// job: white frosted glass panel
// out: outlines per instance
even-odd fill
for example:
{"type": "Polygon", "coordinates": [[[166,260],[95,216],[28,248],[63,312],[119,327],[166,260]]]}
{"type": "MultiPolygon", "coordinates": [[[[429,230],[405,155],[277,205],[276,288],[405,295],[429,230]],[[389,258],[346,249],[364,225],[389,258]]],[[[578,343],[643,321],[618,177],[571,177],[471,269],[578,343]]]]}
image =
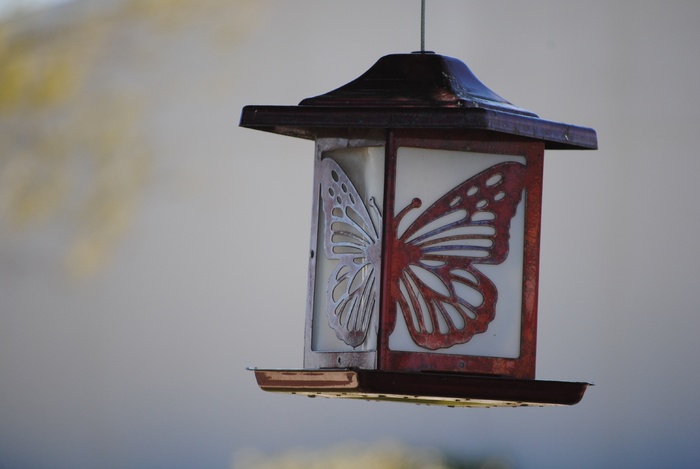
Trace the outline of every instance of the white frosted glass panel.
{"type": "MultiPolygon", "coordinates": [[[[311,346],[314,351],[342,352],[347,351],[365,351],[376,350],[378,322],[380,272],[378,263],[360,270],[354,276],[354,283],[350,282],[346,285],[333,278],[340,261],[326,256],[327,249],[324,245],[327,213],[324,213],[322,195],[318,193],[319,213],[316,254],[316,263],[311,346]],[[370,317],[366,338],[354,347],[348,337],[339,338],[336,330],[332,328],[327,314],[328,304],[327,294],[333,294],[334,286],[338,286],[335,290],[340,298],[343,291],[357,287],[368,290],[372,288],[376,289],[376,304],[370,317]]],[[[338,179],[335,186],[338,191],[354,201],[357,193],[364,208],[363,214],[351,216],[362,225],[362,218],[369,216],[380,240],[381,230],[380,212],[383,199],[384,157],[384,147],[358,147],[326,151],[322,152],[322,160],[329,159],[336,163],[339,169],[330,170],[326,169],[327,174],[338,179]]],[[[327,162],[326,167],[336,168],[334,164],[327,162]]],[[[334,190],[322,185],[322,190],[334,190]]],[[[349,269],[339,271],[341,276],[349,269]]]]}
{"type": "MultiPolygon", "coordinates": [[[[450,251],[450,255],[461,256],[494,283],[498,292],[495,315],[485,332],[474,335],[468,342],[434,350],[418,346],[411,337],[403,315],[399,309],[395,328],[389,338],[389,348],[393,350],[509,358],[517,358],[520,353],[523,251],[524,247],[524,209],[526,193],[522,197],[510,224],[509,254],[502,263],[495,265],[478,264],[478,257],[487,255],[491,243],[478,239],[469,242],[473,248],[470,252],[450,251]]],[[[464,181],[499,163],[509,162],[526,163],[525,157],[402,147],[397,150],[397,165],[395,207],[395,216],[416,198],[420,199],[421,206],[408,212],[399,224],[398,234],[399,238],[426,209],[464,181]]],[[[439,293],[446,289],[444,284],[431,273],[420,267],[411,266],[414,275],[427,287],[439,293]]],[[[466,211],[459,211],[439,219],[409,237],[409,241],[435,228],[465,216],[466,211]]],[[[456,293],[477,306],[481,299],[478,291],[464,287],[456,293]]],[[[452,307],[447,304],[446,311],[459,329],[464,322],[452,307]]],[[[469,227],[470,233],[483,229],[483,234],[490,235],[495,231],[490,227],[469,227]]],[[[446,326],[443,318],[439,318],[438,323],[434,326],[444,332],[446,326]]],[[[466,278],[474,277],[470,272],[456,272],[466,278]]],[[[488,213],[479,213],[481,217],[489,217],[488,213]]],[[[471,195],[478,189],[472,189],[467,194],[471,195]]],[[[497,177],[487,184],[497,183],[497,177]]],[[[454,241],[455,246],[465,242],[454,241]]],[[[459,201],[456,197],[453,203],[457,205],[459,201]]]]}

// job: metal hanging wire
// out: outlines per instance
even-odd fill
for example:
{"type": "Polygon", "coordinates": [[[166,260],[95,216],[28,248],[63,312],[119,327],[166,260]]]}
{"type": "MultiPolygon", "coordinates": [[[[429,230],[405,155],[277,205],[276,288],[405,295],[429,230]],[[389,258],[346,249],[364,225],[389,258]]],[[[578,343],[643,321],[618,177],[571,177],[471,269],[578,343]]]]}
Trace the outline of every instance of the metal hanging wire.
{"type": "Polygon", "coordinates": [[[420,49],[421,53],[425,53],[425,8],[426,0],[421,0],[421,40],[420,38],[421,44],[420,49]]]}

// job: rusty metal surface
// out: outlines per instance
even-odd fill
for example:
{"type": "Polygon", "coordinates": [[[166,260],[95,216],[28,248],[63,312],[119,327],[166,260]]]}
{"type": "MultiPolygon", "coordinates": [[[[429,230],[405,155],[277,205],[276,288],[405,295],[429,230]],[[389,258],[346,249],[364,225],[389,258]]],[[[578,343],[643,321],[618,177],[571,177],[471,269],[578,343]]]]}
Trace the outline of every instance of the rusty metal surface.
{"type": "Polygon", "coordinates": [[[322,370],[274,370],[254,369],[258,384],[264,391],[296,394],[316,397],[341,398],[399,402],[457,407],[510,407],[533,406],[561,406],[578,404],[590,384],[581,382],[566,382],[485,377],[442,373],[411,373],[344,369],[322,370]]]}
{"type": "Polygon", "coordinates": [[[544,141],[547,149],[597,149],[597,136],[593,129],[541,119],[531,112],[513,105],[489,89],[474,76],[465,64],[456,59],[433,54],[399,54],[383,57],[361,77],[327,94],[303,100],[299,106],[245,106],[240,121],[240,126],[313,140],[326,131],[345,132],[349,129],[474,129],[486,131],[495,135],[512,135],[544,141]]]}
{"type": "MultiPolygon", "coordinates": [[[[535,374],[537,311],[537,295],[539,260],[539,243],[541,200],[543,144],[510,138],[503,141],[467,140],[463,132],[420,132],[398,131],[390,133],[387,155],[385,216],[385,239],[383,291],[380,333],[379,369],[389,371],[418,371],[433,370],[496,375],[534,380],[535,374]],[[523,156],[526,160],[526,166],[516,166],[518,173],[512,184],[525,189],[525,233],[524,244],[520,352],[518,358],[508,358],[462,355],[458,354],[398,351],[389,348],[389,337],[395,326],[396,320],[408,307],[406,299],[398,287],[406,265],[418,262],[422,254],[419,249],[407,249],[397,233],[398,221],[390,214],[403,212],[395,206],[397,149],[403,146],[466,151],[523,156]]],[[[489,319],[489,313],[485,310],[483,324],[473,324],[473,329],[455,333],[449,340],[455,343],[467,340],[476,332],[482,332],[489,319]]],[[[469,269],[470,259],[453,259],[446,262],[446,270],[469,269]]],[[[484,303],[491,308],[495,302],[495,293],[486,291],[484,303]]],[[[416,342],[420,345],[435,349],[442,344],[416,342]]],[[[445,201],[448,207],[458,194],[451,194],[445,201]]],[[[499,262],[506,253],[502,252],[493,258],[493,262],[499,262]]],[[[512,208],[502,207],[506,218],[512,208]]],[[[444,337],[438,336],[436,340],[440,342],[444,337]]],[[[489,284],[482,279],[482,285],[489,284]]]]}

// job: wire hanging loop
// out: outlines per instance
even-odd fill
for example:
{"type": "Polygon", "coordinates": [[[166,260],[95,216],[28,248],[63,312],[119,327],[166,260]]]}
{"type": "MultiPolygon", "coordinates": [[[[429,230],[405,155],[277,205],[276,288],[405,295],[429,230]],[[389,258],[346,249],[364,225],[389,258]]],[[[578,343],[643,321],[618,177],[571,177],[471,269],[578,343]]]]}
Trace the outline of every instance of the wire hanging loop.
{"type": "Polygon", "coordinates": [[[426,0],[421,0],[421,45],[420,49],[421,53],[425,53],[425,6],[426,0]]]}

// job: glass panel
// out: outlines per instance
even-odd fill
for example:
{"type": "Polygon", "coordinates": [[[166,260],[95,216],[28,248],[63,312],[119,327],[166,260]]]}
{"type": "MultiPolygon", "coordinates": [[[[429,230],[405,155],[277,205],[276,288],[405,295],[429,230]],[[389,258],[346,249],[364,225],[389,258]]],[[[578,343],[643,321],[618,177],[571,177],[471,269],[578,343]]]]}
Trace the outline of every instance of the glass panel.
{"type": "Polygon", "coordinates": [[[510,358],[517,358],[520,354],[523,252],[524,248],[524,191],[525,157],[401,147],[397,151],[395,210],[396,239],[393,248],[404,265],[393,289],[397,312],[396,326],[388,339],[390,350],[510,358]]]}
{"type": "Polygon", "coordinates": [[[312,322],[312,351],[363,351],[376,350],[379,308],[379,297],[381,274],[381,243],[384,164],[384,147],[364,147],[323,150],[321,160],[316,163],[316,178],[319,182],[316,263],[312,322]]]}

